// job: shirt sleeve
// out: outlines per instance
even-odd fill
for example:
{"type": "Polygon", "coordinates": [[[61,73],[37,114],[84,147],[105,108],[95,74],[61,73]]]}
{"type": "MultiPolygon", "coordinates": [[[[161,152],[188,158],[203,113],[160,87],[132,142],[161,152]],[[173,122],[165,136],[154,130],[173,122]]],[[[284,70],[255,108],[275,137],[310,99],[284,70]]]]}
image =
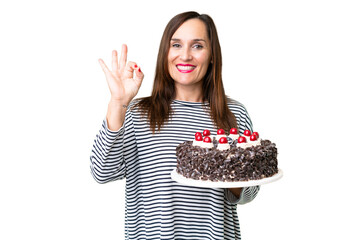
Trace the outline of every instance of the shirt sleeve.
{"type": "Polygon", "coordinates": [[[126,114],[125,121],[122,127],[117,131],[112,131],[108,129],[106,118],[103,121],[102,126],[94,141],[90,158],[90,168],[93,178],[99,183],[104,183],[125,178],[126,176],[127,163],[137,157],[137,147],[135,139],[134,128],[131,111],[129,109],[126,114]]]}
{"type": "Polygon", "coordinates": [[[224,191],[226,199],[231,203],[234,204],[245,204],[251,202],[257,195],[260,189],[260,186],[255,186],[251,187],[244,187],[238,199],[229,189],[225,189],[224,191]]]}

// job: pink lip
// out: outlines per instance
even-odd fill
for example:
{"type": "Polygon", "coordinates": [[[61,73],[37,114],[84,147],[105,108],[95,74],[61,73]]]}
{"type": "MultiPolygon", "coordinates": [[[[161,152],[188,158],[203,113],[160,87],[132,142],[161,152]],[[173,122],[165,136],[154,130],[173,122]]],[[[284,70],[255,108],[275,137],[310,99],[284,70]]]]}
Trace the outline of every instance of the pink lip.
{"type": "Polygon", "coordinates": [[[195,65],[187,64],[176,64],[179,66],[190,66],[195,67],[195,65]]]}
{"type": "Polygon", "coordinates": [[[195,67],[194,69],[190,70],[181,70],[178,68],[177,68],[179,72],[184,73],[189,73],[195,70],[196,67],[196,66],[189,64],[177,64],[177,66],[188,66],[195,67]]]}

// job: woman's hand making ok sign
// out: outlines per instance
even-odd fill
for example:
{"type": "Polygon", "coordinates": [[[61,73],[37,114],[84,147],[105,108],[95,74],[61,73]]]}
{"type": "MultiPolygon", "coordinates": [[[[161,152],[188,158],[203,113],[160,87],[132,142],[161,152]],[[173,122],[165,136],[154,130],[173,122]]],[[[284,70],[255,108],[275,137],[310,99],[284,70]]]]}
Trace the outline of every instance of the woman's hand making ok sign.
{"type": "Polygon", "coordinates": [[[117,131],[123,125],[125,118],[126,109],[130,102],[137,94],[142,82],[144,75],[141,71],[139,66],[134,62],[127,62],[127,47],[124,43],[121,53],[119,61],[118,56],[116,49],[112,53],[112,68],[111,72],[102,59],[99,59],[99,62],[105,74],[106,78],[111,94],[111,99],[108,106],[107,116],[106,117],[109,130],[117,131]]]}
{"type": "Polygon", "coordinates": [[[112,53],[112,68],[111,72],[102,59],[99,59],[99,62],[103,71],[104,71],[106,78],[111,94],[111,101],[120,103],[126,105],[136,96],[141,85],[144,75],[141,71],[140,67],[134,62],[127,62],[127,45],[123,44],[121,53],[119,61],[118,56],[116,49],[112,53]]]}

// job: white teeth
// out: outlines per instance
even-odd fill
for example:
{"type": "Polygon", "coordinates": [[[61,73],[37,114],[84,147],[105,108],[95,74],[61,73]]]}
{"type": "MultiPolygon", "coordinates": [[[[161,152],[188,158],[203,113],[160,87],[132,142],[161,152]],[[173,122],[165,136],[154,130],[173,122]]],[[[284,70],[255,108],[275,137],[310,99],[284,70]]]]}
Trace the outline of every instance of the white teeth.
{"type": "Polygon", "coordinates": [[[192,70],[196,68],[192,66],[191,66],[177,66],[178,69],[183,70],[192,70]]]}

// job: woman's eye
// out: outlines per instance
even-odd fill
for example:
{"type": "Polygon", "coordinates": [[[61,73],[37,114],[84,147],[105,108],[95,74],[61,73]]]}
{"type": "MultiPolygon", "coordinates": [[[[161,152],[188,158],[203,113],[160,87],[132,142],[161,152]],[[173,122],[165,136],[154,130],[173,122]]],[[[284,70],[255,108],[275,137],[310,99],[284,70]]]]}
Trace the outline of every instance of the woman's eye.
{"type": "Polygon", "coordinates": [[[204,47],[200,44],[196,44],[195,43],[194,48],[200,49],[204,47]]]}
{"type": "Polygon", "coordinates": [[[177,48],[181,46],[179,45],[181,44],[175,43],[171,46],[177,48]]]}

